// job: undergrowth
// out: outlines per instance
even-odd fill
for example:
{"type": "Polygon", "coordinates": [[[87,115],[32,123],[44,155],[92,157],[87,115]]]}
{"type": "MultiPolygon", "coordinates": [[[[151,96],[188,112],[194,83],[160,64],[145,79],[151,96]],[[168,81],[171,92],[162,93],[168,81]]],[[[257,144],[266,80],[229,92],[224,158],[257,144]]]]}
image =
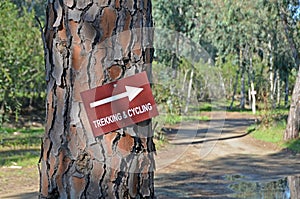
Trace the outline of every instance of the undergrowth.
{"type": "Polygon", "coordinates": [[[278,109],[270,111],[265,111],[260,113],[260,118],[261,116],[260,122],[257,126],[255,131],[251,135],[256,139],[261,140],[267,142],[273,143],[282,148],[285,148],[297,153],[299,153],[300,151],[300,139],[293,140],[289,141],[284,141],[284,134],[286,127],[286,123],[288,114],[288,110],[286,109],[278,109]]]}

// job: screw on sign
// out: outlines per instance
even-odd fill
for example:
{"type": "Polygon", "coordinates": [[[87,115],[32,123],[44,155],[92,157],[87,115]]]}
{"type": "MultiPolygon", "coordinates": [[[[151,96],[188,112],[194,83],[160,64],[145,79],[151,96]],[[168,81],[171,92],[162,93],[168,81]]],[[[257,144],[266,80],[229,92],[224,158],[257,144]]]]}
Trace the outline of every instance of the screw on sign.
{"type": "Polygon", "coordinates": [[[146,71],[138,74],[89,90],[82,92],[81,95],[94,136],[96,137],[112,131],[138,123],[149,119],[158,115],[157,108],[147,76],[146,71]]]}

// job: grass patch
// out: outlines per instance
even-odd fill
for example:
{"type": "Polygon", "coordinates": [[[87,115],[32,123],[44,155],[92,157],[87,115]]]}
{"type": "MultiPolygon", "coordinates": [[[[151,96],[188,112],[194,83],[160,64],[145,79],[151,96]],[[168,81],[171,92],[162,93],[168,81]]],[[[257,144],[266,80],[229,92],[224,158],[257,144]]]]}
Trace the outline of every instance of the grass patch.
{"type": "Polygon", "coordinates": [[[252,134],[252,135],[255,139],[260,140],[267,142],[273,143],[282,148],[286,148],[294,152],[299,153],[300,153],[300,139],[293,140],[289,141],[285,141],[283,140],[284,134],[285,128],[286,130],[286,126],[283,122],[271,127],[266,128],[262,127],[258,128],[258,130],[254,131],[252,134]]]}
{"type": "Polygon", "coordinates": [[[8,128],[0,128],[0,166],[9,166],[16,165],[25,167],[30,166],[36,165],[39,159],[41,142],[41,138],[45,130],[41,128],[24,129],[8,128]]]}
{"type": "Polygon", "coordinates": [[[287,119],[288,111],[287,109],[278,109],[264,112],[260,112],[261,116],[261,122],[259,126],[257,128],[252,134],[252,135],[255,139],[260,140],[267,142],[273,143],[282,148],[286,148],[297,153],[300,153],[300,139],[288,141],[284,141],[284,134],[286,127],[286,123],[287,119]]]}
{"type": "Polygon", "coordinates": [[[202,102],[202,101],[197,103],[197,105],[191,105],[189,109],[190,112],[203,112],[220,111],[229,110],[228,107],[229,102],[221,100],[220,101],[216,100],[217,101],[211,100],[213,101],[206,101],[202,102]]]}
{"type": "Polygon", "coordinates": [[[286,142],[283,144],[284,147],[289,149],[297,153],[300,153],[300,139],[296,139],[298,140],[294,140],[286,142]]]}
{"type": "Polygon", "coordinates": [[[42,144],[41,143],[41,138],[44,132],[44,129],[40,128],[25,129],[7,128],[0,128],[0,147],[21,148],[34,146],[42,144]]]}
{"type": "Polygon", "coordinates": [[[9,166],[16,165],[25,167],[28,166],[36,165],[38,161],[40,153],[40,148],[38,147],[34,148],[32,147],[29,149],[20,149],[6,150],[0,149],[0,166],[9,166]]]}
{"type": "Polygon", "coordinates": [[[284,123],[284,129],[286,125],[286,122],[289,110],[287,109],[276,109],[274,110],[269,111],[263,110],[261,110],[257,112],[257,115],[261,117],[261,126],[265,127],[266,128],[272,128],[275,124],[275,126],[279,123],[284,123]]]}
{"type": "Polygon", "coordinates": [[[182,115],[168,114],[160,114],[159,116],[154,119],[154,123],[155,121],[159,121],[164,125],[173,125],[177,124],[181,122],[185,122],[200,121],[208,121],[210,118],[206,116],[200,116],[194,115],[186,116],[182,115]]]}
{"type": "Polygon", "coordinates": [[[257,130],[252,133],[252,135],[255,139],[262,140],[262,141],[274,143],[280,145],[283,143],[283,133],[285,129],[285,125],[284,122],[279,122],[281,123],[276,123],[274,126],[266,128],[267,127],[261,127],[257,130]]]}

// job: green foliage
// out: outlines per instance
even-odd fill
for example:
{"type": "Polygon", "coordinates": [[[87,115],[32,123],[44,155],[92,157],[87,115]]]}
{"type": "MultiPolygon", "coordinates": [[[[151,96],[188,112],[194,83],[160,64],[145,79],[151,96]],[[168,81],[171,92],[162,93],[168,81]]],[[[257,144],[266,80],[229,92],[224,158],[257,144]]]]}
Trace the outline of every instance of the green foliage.
{"type": "Polygon", "coordinates": [[[284,146],[289,149],[297,153],[300,153],[300,139],[295,139],[297,140],[292,140],[285,143],[284,146]]]}
{"type": "Polygon", "coordinates": [[[279,109],[269,110],[263,110],[257,113],[260,115],[261,119],[261,125],[265,128],[269,128],[275,125],[275,126],[279,124],[281,125],[279,126],[285,126],[286,124],[287,117],[288,113],[288,109],[281,109],[277,108],[279,109]]]}
{"type": "Polygon", "coordinates": [[[195,26],[193,18],[194,19],[196,19],[196,13],[194,13],[195,7],[197,7],[199,2],[198,1],[186,0],[177,0],[170,2],[166,3],[166,1],[162,0],[155,0],[154,2],[153,0],[153,5],[154,9],[159,10],[159,12],[153,12],[153,15],[155,19],[164,19],[162,20],[156,20],[157,22],[157,26],[163,27],[166,28],[180,32],[189,34],[194,27],[195,26]]]}
{"type": "Polygon", "coordinates": [[[153,71],[156,83],[153,86],[153,93],[155,97],[156,103],[161,105],[161,111],[165,113],[176,114],[180,115],[182,106],[182,102],[180,99],[181,97],[179,91],[179,86],[172,77],[170,70],[162,65],[155,63],[153,63],[153,71]]]}
{"type": "MultiPolygon", "coordinates": [[[[240,94],[248,95],[247,91],[250,87],[250,82],[254,81],[254,88],[257,92],[257,100],[265,103],[274,108],[277,100],[277,106],[280,106],[282,99],[285,99],[285,106],[287,106],[287,96],[291,94],[298,68],[293,60],[293,56],[284,29],[281,16],[281,9],[287,14],[289,27],[289,35],[296,43],[298,50],[300,46],[299,5],[299,1],[278,1],[274,2],[262,0],[248,1],[242,1],[230,0],[226,1],[216,0],[207,0],[185,1],[179,0],[168,2],[161,0],[155,0],[153,4],[154,8],[153,12],[156,26],[162,28],[166,28],[174,31],[178,31],[203,47],[216,62],[216,66],[219,67],[225,84],[226,92],[228,99],[235,92],[237,98],[241,97],[240,94]],[[242,77],[245,84],[245,88],[242,87],[242,77]],[[278,93],[279,99],[274,98],[278,93]],[[278,87],[273,89],[273,85],[278,87]]],[[[184,57],[180,55],[176,46],[176,37],[173,36],[172,40],[170,39],[172,47],[172,52],[166,52],[158,51],[157,60],[173,70],[177,70],[178,74],[185,71],[179,69],[184,57]]],[[[199,87],[197,89],[203,88],[201,75],[197,74],[193,84],[199,87]]],[[[166,33],[162,37],[167,37],[171,35],[166,33]]]]}
{"type": "MultiPolygon", "coordinates": [[[[220,59],[217,60],[216,65],[219,66],[224,82],[226,91],[227,97],[230,97],[233,93],[234,88],[236,79],[235,76],[239,69],[239,66],[237,62],[236,61],[236,56],[233,54],[229,54],[224,60],[226,61],[223,61],[220,59]]],[[[240,82],[239,81],[237,87],[238,89],[237,91],[239,94],[240,90],[240,82]]]]}
{"type": "Polygon", "coordinates": [[[256,139],[261,140],[265,142],[268,142],[273,143],[279,146],[279,147],[286,148],[294,152],[299,153],[300,151],[300,139],[292,140],[287,142],[283,140],[284,134],[286,128],[286,124],[288,111],[287,109],[274,109],[276,110],[267,111],[263,111],[259,113],[261,116],[261,122],[260,124],[252,134],[252,136],[256,139]]]}
{"type": "Polygon", "coordinates": [[[18,12],[23,13],[25,11],[30,12],[34,11],[37,16],[38,17],[39,17],[41,21],[44,21],[45,17],[45,10],[47,1],[43,0],[11,0],[18,8],[22,8],[18,10],[20,11],[18,12]]]}
{"type": "Polygon", "coordinates": [[[285,128],[286,125],[282,122],[274,124],[272,127],[264,128],[266,127],[262,127],[260,128],[252,134],[255,139],[261,140],[267,142],[269,142],[281,145],[283,142],[283,135],[285,128]]]}
{"type": "Polygon", "coordinates": [[[2,123],[6,113],[15,113],[16,120],[22,106],[30,103],[32,100],[43,97],[45,92],[44,82],[43,52],[40,32],[34,17],[34,12],[27,12],[24,8],[24,12],[20,14],[17,7],[13,4],[6,0],[0,2],[0,21],[1,19],[0,28],[0,61],[1,59],[0,68],[0,109],[2,117],[2,123]]]}

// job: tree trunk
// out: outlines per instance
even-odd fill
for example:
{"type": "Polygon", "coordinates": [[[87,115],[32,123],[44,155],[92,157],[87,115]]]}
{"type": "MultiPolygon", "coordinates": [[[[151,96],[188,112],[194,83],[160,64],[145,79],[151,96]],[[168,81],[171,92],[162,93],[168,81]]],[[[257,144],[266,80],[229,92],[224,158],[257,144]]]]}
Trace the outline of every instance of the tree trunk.
{"type": "Polygon", "coordinates": [[[245,95],[246,92],[245,87],[245,73],[246,65],[245,67],[245,62],[244,58],[245,59],[243,50],[241,50],[240,53],[240,66],[242,70],[241,71],[241,92],[240,107],[241,109],[245,109],[246,98],[245,95]]]}
{"type": "Polygon", "coordinates": [[[187,95],[186,99],[186,103],[185,107],[184,114],[187,114],[188,112],[191,99],[192,88],[194,75],[194,70],[192,67],[190,74],[190,78],[189,82],[187,95]]]}
{"type": "Polygon", "coordinates": [[[288,24],[288,21],[285,9],[281,7],[278,7],[283,25],[285,33],[285,35],[289,43],[291,51],[292,52],[295,63],[298,68],[298,72],[295,84],[293,91],[291,103],[288,117],[286,130],[285,132],[284,139],[287,140],[295,139],[299,137],[300,119],[300,66],[300,59],[298,51],[296,47],[296,43],[295,42],[288,24]]]}
{"type": "Polygon", "coordinates": [[[105,0],[94,1],[90,0],[48,0],[46,24],[44,35],[47,89],[47,100],[46,107],[47,111],[45,135],[43,140],[40,163],[40,198],[154,198],[154,156],[155,148],[152,137],[151,121],[147,121],[94,138],[87,117],[80,95],[81,92],[146,70],[150,79],[153,54],[152,35],[151,29],[139,29],[153,26],[151,14],[151,0],[131,0],[123,1],[115,0],[111,1],[105,0]]]}
{"type": "Polygon", "coordinates": [[[286,131],[285,132],[284,139],[287,140],[295,139],[299,137],[300,119],[300,76],[300,72],[299,70],[298,74],[294,88],[292,96],[292,101],[290,107],[287,123],[286,131]]]}
{"type": "Polygon", "coordinates": [[[270,92],[270,97],[272,108],[275,108],[273,107],[274,101],[274,91],[275,85],[274,80],[275,74],[274,69],[273,52],[272,37],[269,33],[268,36],[269,42],[268,46],[269,52],[269,74],[270,72],[269,76],[270,92]]]}
{"type": "Polygon", "coordinates": [[[276,97],[277,85],[278,87],[277,82],[278,84],[277,78],[278,80],[277,71],[276,73],[277,69],[274,69],[273,76],[273,90],[271,91],[272,93],[273,98],[271,106],[272,106],[272,109],[275,109],[276,107],[276,99],[277,99],[276,97]]]}
{"type": "Polygon", "coordinates": [[[290,73],[286,72],[285,77],[285,98],[284,103],[285,107],[288,107],[289,97],[289,74],[290,73]]]}
{"type": "Polygon", "coordinates": [[[186,86],[187,77],[188,73],[188,70],[184,71],[186,70],[182,70],[184,74],[184,77],[182,83],[182,90],[181,88],[182,93],[184,93],[186,86]]]}
{"type": "Polygon", "coordinates": [[[280,109],[281,103],[281,88],[282,84],[281,83],[281,78],[280,71],[281,70],[277,69],[277,76],[276,74],[277,78],[277,105],[280,109]]]}
{"type": "Polygon", "coordinates": [[[175,34],[176,47],[175,52],[172,52],[171,64],[172,70],[172,78],[175,79],[177,78],[178,68],[179,63],[178,63],[179,61],[177,55],[179,54],[178,50],[179,52],[179,34],[177,34],[179,33],[175,34]]]}
{"type": "Polygon", "coordinates": [[[292,176],[288,177],[288,184],[290,191],[290,198],[291,198],[293,199],[293,198],[297,199],[300,198],[300,177],[296,176],[292,176]]]}
{"type": "Polygon", "coordinates": [[[238,68],[238,70],[236,72],[235,80],[233,92],[232,98],[230,106],[230,108],[228,109],[232,110],[233,108],[234,103],[235,99],[235,96],[237,92],[238,82],[239,78],[240,68],[238,68]]]}
{"type": "Polygon", "coordinates": [[[256,93],[254,85],[254,81],[253,66],[253,60],[252,53],[250,50],[249,63],[249,67],[248,71],[249,77],[249,104],[252,110],[253,114],[256,114],[256,93]]]}

